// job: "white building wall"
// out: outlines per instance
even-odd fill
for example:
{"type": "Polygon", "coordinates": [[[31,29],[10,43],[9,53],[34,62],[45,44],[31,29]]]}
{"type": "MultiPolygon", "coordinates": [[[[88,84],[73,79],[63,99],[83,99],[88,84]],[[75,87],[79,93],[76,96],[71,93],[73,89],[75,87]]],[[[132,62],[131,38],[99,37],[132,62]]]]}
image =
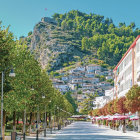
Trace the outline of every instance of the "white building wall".
{"type": "Polygon", "coordinates": [[[118,67],[117,74],[118,74],[117,76],[117,80],[115,84],[117,85],[117,90],[115,92],[117,93],[118,97],[120,97],[125,96],[125,95],[132,86],[132,49],[131,49],[123,60],[118,67]]]}
{"type": "Polygon", "coordinates": [[[140,87],[140,39],[139,39],[136,44],[136,75],[137,73],[135,81],[140,87]]]}

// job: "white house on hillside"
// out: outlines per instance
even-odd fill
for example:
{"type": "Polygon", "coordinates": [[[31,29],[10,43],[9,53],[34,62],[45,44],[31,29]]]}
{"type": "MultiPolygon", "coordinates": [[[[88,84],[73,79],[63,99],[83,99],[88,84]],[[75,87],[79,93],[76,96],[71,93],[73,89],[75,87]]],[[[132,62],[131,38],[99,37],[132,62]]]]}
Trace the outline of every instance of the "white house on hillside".
{"type": "Polygon", "coordinates": [[[72,83],[77,83],[78,84],[83,82],[83,79],[81,78],[74,78],[73,80],[72,78],[72,83]]]}
{"type": "Polygon", "coordinates": [[[58,89],[62,92],[67,92],[69,90],[69,86],[65,84],[55,84],[54,87],[58,89]]]}
{"type": "Polygon", "coordinates": [[[90,78],[94,78],[95,76],[95,74],[93,73],[87,73],[86,72],[85,77],[90,78]]]}
{"type": "Polygon", "coordinates": [[[76,90],[77,86],[77,84],[69,83],[68,85],[71,90],[76,90]]]}
{"type": "Polygon", "coordinates": [[[68,81],[69,78],[67,76],[63,76],[61,79],[64,81],[68,81]]]}
{"type": "Polygon", "coordinates": [[[106,80],[110,80],[113,79],[113,76],[108,76],[110,75],[106,76],[106,80]]]}
{"type": "Polygon", "coordinates": [[[96,70],[100,70],[101,72],[101,66],[100,65],[92,64],[87,66],[86,67],[86,71],[89,73],[95,72],[96,70]]]}
{"type": "Polygon", "coordinates": [[[85,67],[81,66],[77,67],[76,66],[76,70],[81,71],[85,71],[85,67]]]}

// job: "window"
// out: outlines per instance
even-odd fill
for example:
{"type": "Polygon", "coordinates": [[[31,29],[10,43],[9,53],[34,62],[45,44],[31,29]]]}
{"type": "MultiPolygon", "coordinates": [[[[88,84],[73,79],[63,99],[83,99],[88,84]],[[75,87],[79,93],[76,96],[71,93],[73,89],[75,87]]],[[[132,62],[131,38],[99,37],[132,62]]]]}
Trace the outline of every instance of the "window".
{"type": "Polygon", "coordinates": [[[138,43],[136,47],[137,53],[140,51],[140,43],[138,43]]]}
{"type": "Polygon", "coordinates": [[[119,92],[123,91],[123,84],[122,84],[119,89],[119,92]]]}
{"type": "Polygon", "coordinates": [[[124,63],[124,67],[128,65],[126,64],[130,64],[129,63],[132,59],[132,52],[130,52],[128,56],[125,58],[124,63]]]}
{"type": "Polygon", "coordinates": [[[128,89],[128,88],[132,87],[132,79],[128,79],[125,83],[124,86],[124,90],[128,89]]]}
{"type": "Polygon", "coordinates": [[[124,72],[124,78],[126,78],[132,71],[132,66],[131,64],[128,68],[129,69],[125,69],[127,70],[124,72]]]}
{"type": "Polygon", "coordinates": [[[119,67],[119,74],[123,69],[123,61],[119,67]]]}
{"type": "Polygon", "coordinates": [[[140,65],[140,57],[138,57],[137,60],[137,67],[139,67],[140,65]]]}

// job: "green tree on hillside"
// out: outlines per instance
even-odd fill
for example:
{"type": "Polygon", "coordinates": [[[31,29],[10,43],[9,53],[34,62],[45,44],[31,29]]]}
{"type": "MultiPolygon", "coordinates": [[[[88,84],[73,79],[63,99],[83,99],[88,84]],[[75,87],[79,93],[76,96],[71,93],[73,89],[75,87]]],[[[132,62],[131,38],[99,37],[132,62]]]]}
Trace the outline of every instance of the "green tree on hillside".
{"type": "Polygon", "coordinates": [[[134,40],[140,33],[140,31],[136,26],[134,22],[127,26],[126,25],[125,23],[121,23],[117,26],[114,24],[112,19],[106,18],[103,16],[92,13],[89,14],[83,13],[77,10],[72,10],[67,13],[63,14],[54,14],[54,18],[58,21],[58,19],[59,19],[58,26],[62,28],[65,31],[70,30],[74,30],[73,36],[74,36],[76,40],[81,40],[81,46],[80,48],[83,53],[87,53],[88,52],[92,53],[95,48],[97,52],[97,57],[102,60],[107,64],[111,65],[112,66],[116,65],[121,58],[134,40]]]}
{"type": "Polygon", "coordinates": [[[88,114],[89,111],[93,109],[92,108],[94,105],[94,101],[96,96],[97,98],[97,94],[94,94],[94,96],[91,92],[90,94],[86,94],[87,98],[83,100],[80,104],[82,107],[81,111],[79,112],[83,114],[88,114]]]}
{"type": "Polygon", "coordinates": [[[74,112],[76,112],[77,106],[77,104],[76,104],[74,99],[72,98],[71,93],[72,92],[66,92],[65,94],[65,98],[71,103],[74,109],[74,112]]]}

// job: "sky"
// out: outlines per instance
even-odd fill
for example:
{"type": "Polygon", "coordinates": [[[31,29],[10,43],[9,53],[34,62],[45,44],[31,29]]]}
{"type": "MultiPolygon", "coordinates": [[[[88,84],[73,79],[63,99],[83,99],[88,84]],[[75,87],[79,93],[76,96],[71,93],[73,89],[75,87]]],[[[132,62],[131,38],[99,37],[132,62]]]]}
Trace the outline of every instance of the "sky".
{"type": "Polygon", "coordinates": [[[6,26],[10,25],[10,31],[14,33],[14,36],[18,38],[21,36],[27,36],[28,32],[33,31],[34,26],[40,21],[42,17],[51,17],[54,13],[58,13],[62,14],[70,11],[71,10],[78,10],[85,13],[90,14],[88,13],[93,13],[105,16],[105,18],[107,17],[112,18],[116,26],[121,22],[125,22],[128,26],[131,22],[135,22],[136,26],[140,29],[140,11],[139,13],[140,5],[140,0],[0,0],[0,21],[2,21],[2,25],[8,27],[6,26]]]}

